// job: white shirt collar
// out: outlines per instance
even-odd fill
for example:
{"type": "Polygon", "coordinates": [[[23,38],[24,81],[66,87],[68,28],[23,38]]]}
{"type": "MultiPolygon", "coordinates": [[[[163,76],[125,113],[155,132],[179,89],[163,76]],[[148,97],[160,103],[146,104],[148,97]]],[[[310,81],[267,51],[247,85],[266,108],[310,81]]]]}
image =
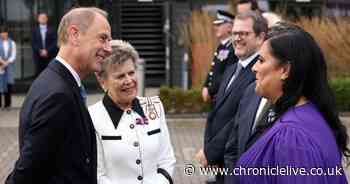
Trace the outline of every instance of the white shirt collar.
{"type": "Polygon", "coordinates": [[[229,36],[228,38],[221,40],[220,41],[221,44],[223,45],[227,44],[228,40],[229,42],[231,38],[229,36]]]}
{"type": "Polygon", "coordinates": [[[70,72],[73,76],[78,85],[79,88],[81,85],[81,80],[79,76],[75,70],[67,63],[64,59],[57,55],[56,58],[56,60],[63,64],[70,72]]]}
{"type": "Polygon", "coordinates": [[[47,29],[47,25],[43,25],[41,24],[39,25],[40,29],[47,29]]]}
{"type": "Polygon", "coordinates": [[[254,53],[254,54],[244,60],[239,60],[238,62],[244,67],[242,68],[246,68],[251,62],[254,58],[258,56],[258,53],[254,53]]]}
{"type": "Polygon", "coordinates": [[[3,45],[4,53],[5,58],[7,56],[9,48],[9,40],[8,39],[6,40],[2,40],[3,44],[2,42],[3,45]]]}

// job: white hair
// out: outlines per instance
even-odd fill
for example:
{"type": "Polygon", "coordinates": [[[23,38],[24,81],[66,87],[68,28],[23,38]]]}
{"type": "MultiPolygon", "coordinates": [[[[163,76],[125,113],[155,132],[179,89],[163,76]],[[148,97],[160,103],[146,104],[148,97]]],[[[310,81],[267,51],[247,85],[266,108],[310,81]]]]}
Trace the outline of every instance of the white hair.
{"type": "Polygon", "coordinates": [[[262,13],[262,16],[267,20],[268,26],[269,28],[274,25],[278,22],[281,22],[282,21],[282,17],[279,15],[275,13],[271,12],[266,12],[262,13]]]}

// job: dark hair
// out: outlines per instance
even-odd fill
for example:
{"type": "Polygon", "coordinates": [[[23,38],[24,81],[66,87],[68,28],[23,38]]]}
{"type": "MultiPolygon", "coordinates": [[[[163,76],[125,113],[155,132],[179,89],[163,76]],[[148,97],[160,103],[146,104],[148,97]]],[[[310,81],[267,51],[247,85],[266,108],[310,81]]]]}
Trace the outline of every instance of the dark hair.
{"type": "Polygon", "coordinates": [[[252,11],[259,10],[259,8],[258,4],[256,0],[239,0],[237,4],[243,4],[250,3],[251,5],[251,9],[252,11]]]}
{"type": "Polygon", "coordinates": [[[256,35],[258,35],[263,32],[263,33],[267,33],[268,29],[268,25],[266,19],[259,13],[252,11],[247,11],[249,12],[242,13],[237,15],[235,19],[235,20],[239,19],[242,20],[249,19],[249,18],[253,20],[253,30],[256,35]]]}
{"type": "Polygon", "coordinates": [[[279,98],[275,104],[274,109],[278,118],[291,107],[295,106],[301,96],[305,96],[309,100],[314,103],[329,125],[335,136],[338,147],[346,157],[350,157],[350,151],[347,147],[348,137],[345,127],[340,120],[338,112],[335,108],[336,104],[334,95],[328,83],[327,70],[327,65],[322,50],[312,36],[301,28],[297,26],[281,23],[276,26],[278,27],[273,26],[266,38],[269,43],[271,54],[279,60],[280,64],[289,64],[290,66],[289,76],[284,82],[282,87],[283,95],[279,98]]]}
{"type": "Polygon", "coordinates": [[[9,30],[9,29],[7,25],[1,25],[0,28],[0,33],[7,32],[8,34],[9,30]]]}

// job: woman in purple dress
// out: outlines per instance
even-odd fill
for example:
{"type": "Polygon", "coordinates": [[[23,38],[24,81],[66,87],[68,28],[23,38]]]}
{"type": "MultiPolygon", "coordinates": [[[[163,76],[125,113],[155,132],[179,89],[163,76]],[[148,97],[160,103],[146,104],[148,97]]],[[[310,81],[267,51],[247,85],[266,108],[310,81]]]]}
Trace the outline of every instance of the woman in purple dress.
{"type": "Polygon", "coordinates": [[[273,108],[275,115],[273,120],[263,127],[266,131],[240,158],[236,165],[236,174],[239,178],[239,182],[244,184],[249,183],[270,184],[285,183],[330,184],[347,183],[342,166],[342,157],[349,157],[350,150],[346,147],[348,138],[345,128],[338,116],[335,106],[335,100],[327,81],[327,67],[322,51],[310,34],[298,27],[290,25],[291,29],[283,31],[273,31],[268,34],[266,40],[260,50],[260,58],[253,68],[256,73],[256,92],[273,103],[273,108]]]}

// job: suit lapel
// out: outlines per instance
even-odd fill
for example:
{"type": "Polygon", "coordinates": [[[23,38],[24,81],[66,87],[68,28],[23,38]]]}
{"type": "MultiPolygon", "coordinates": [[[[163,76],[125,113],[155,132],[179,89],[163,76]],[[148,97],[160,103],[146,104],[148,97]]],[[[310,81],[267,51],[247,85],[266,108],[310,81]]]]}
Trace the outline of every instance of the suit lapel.
{"type": "MultiPolygon", "coordinates": [[[[59,61],[55,60],[52,62],[50,62],[49,67],[52,69],[61,76],[62,76],[63,80],[68,83],[71,87],[70,89],[72,89],[71,91],[73,94],[79,105],[80,111],[81,112],[80,116],[83,120],[81,125],[84,133],[86,137],[90,138],[92,133],[95,133],[90,131],[95,129],[91,129],[92,123],[92,121],[88,112],[86,106],[81,97],[79,88],[74,78],[68,69],[62,65],[59,61]]],[[[94,140],[86,139],[88,140],[83,140],[83,141],[85,145],[84,147],[88,149],[89,154],[91,150],[90,142],[94,140]]]]}
{"type": "Polygon", "coordinates": [[[216,108],[220,107],[220,106],[225,100],[233,90],[240,86],[241,83],[248,79],[249,76],[251,71],[251,67],[254,65],[257,60],[258,56],[251,61],[247,67],[243,68],[237,77],[232,83],[229,87],[225,93],[225,89],[229,82],[231,78],[234,73],[237,66],[237,64],[236,62],[233,66],[234,68],[232,69],[230,77],[226,78],[228,77],[225,78],[225,83],[222,83],[225,85],[220,85],[220,87],[219,94],[223,96],[218,96],[220,97],[218,101],[215,106],[216,108]]]}
{"type": "MultiPolygon", "coordinates": [[[[261,102],[261,97],[256,95],[251,99],[253,100],[251,106],[250,104],[250,109],[248,109],[247,123],[243,123],[247,126],[245,130],[249,130],[249,133],[254,123],[258,108],[259,108],[260,100],[261,102]]],[[[251,135],[251,133],[248,134],[251,135]]]]}
{"type": "Polygon", "coordinates": [[[39,44],[39,48],[42,49],[43,48],[42,39],[40,31],[40,29],[41,28],[37,27],[36,26],[35,33],[38,39],[37,41],[38,43],[36,44],[39,44]]]}
{"type": "Polygon", "coordinates": [[[228,84],[231,78],[234,73],[237,64],[235,64],[233,65],[228,68],[227,69],[227,73],[225,73],[224,79],[221,84],[219,88],[219,90],[217,94],[217,97],[218,99],[216,104],[218,104],[218,102],[222,101],[221,98],[222,100],[225,94],[225,91],[226,87],[228,84]]]}
{"type": "MultiPolygon", "coordinates": [[[[266,130],[267,132],[267,129],[263,128],[265,129],[257,129],[253,132],[250,133],[252,134],[250,134],[246,144],[245,143],[246,147],[245,150],[249,149],[249,147],[255,143],[257,139],[258,139],[263,135],[266,130]]],[[[258,127],[259,126],[265,126],[267,123],[268,111],[266,111],[265,113],[264,111],[263,117],[258,121],[256,126],[258,127]]]]}

